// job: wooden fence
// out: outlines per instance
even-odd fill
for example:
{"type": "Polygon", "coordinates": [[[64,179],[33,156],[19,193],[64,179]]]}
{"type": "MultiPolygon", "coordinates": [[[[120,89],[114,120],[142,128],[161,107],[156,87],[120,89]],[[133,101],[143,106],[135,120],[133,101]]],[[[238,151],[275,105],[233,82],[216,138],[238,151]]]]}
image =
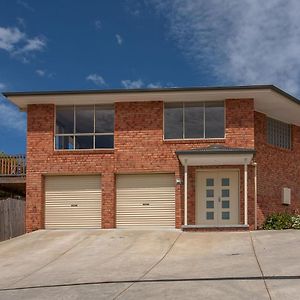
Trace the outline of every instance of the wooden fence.
{"type": "Polygon", "coordinates": [[[0,199],[0,241],[6,240],[23,234],[25,233],[25,199],[20,199],[9,198],[5,199],[0,199]]]}
{"type": "Polygon", "coordinates": [[[25,176],[26,174],[26,156],[24,155],[1,155],[0,158],[0,176],[25,176]]]}

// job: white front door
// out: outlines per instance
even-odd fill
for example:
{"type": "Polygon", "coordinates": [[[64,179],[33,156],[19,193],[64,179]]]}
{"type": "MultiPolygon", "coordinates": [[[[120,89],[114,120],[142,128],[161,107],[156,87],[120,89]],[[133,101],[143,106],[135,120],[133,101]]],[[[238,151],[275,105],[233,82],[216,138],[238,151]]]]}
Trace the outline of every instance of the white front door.
{"type": "Polygon", "coordinates": [[[198,171],[196,174],[196,224],[201,225],[213,225],[217,226],[228,225],[235,225],[239,224],[239,173],[235,170],[216,170],[212,171],[198,171]]]}

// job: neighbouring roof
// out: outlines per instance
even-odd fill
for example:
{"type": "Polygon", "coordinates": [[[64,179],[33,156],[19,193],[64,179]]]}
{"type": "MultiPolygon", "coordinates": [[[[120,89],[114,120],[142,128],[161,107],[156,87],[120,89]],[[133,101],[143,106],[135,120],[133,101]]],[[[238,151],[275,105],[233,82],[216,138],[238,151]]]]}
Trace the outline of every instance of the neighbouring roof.
{"type": "Polygon", "coordinates": [[[190,101],[215,101],[227,99],[254,99],[254,107],[256,111],[261,112],[271,117],[282,121],[300,126],[300,101],[296,98],[273,85],[253,85],[249,86],[234,86],[212,87],[197,87],[175,88],[129,89],[101,90],[83,90],[61,91],[44,91],[22,92],[4,92],[3,95],[22,110],[26,110],[27,106],[31,104],[78,105],[83,104],[87,105],[92,104],[104,104],[120,102],[157,101],[171,102],[190,101]]]}
{"type": "Polygon", "coordinates": [[[177,156],[178,155],[190,155],[209,154],[244,154],[246,153],[253,154],[255,153],[255,149],[251,148],[239,148],[229,147],[222,145],[210,145],[212,146],[197,148],[189,150],[180,150],[176,151],[177,156]]]}

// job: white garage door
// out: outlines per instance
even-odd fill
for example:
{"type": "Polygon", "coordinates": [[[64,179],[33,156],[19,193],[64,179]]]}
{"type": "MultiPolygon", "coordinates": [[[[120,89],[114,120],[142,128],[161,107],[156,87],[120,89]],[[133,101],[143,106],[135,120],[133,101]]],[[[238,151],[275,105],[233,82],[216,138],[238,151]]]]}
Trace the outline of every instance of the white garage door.
{"type": "Polygon", "coordinates": [[[45,179],[45,229],[78,228],[101,228],[101,187],[100,176],[47,176],[45,179]]]}
{"type": "Polygon", "coordinates": [[[175,228],[175,182],[174,175],[170,174],[149,174],[145,175],[117,175],[117,228],[175,228]]]}

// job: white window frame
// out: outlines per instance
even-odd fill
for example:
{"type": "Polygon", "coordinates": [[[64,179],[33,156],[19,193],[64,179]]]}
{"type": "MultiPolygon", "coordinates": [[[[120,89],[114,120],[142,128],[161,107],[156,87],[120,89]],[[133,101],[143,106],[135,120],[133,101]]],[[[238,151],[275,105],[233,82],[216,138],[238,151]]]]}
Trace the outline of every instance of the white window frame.
{"type": "Polygon", "coordinates": [[[163,107],[163,140],[166,141],[180,141],[201,140],[225,140],[226,138],[226,102],[223,100],[215,100],[213,101],[199,101],[169,102],[164,102],[163,107]],[[205,109],[205,104],[211,102],[221,102],[223,103],[224,111],[224,133],[223,137],[209,138],[211,137],[205,137],[206,130],[205,117],[206,110],[205,109]],[[185,103],[193,103],[191,102],[199,103],[203,103],[204,110],[203,115],[203,137],[201,138],[185,138],[185,103]],[[182,104],[183,122],[183,137],[181,138],[165,138],[165,104],[169,104],[167,103],[178,103],[182,104]]]}
{"type": "MultiPolygon", "coordinates": [[[[114,137],[114,132],[100,133],[96,133],[96,107],[104,107],[111,106],[113,109],[115,114],[115,108],[113,104],[105,105],[99,105],[93,104],[95,105],[62,105],[62,107],[73,107],[74,111],[74,116],[73,133],[63,133],[65,134],[56,133],[56,123],[57,107],[59,106],[55,106],[54,128],[54,150],[57,151],[86,151],[93,150],[114,150],[114,144],[112,148],[97,148],[95,147],[96,143],[96,136],[102,136],[109,135],[114,137]],[[76,133],[76,107],[82,107],[85,106],[89,106],[93,107],[94,127],[94,132],[90,133],[76,133]],[[60,149],[56,148],[56,137],[60,137],[58,136],[70,136],[74,138],[74,148],[72,149],[60,149]],[[78,136],[93,136],[93,148],[75,148],[76,146],[76,137],[78,136]]],[[[115,116],[114,118],[114,127],[115,125],[115,116]]]]}

